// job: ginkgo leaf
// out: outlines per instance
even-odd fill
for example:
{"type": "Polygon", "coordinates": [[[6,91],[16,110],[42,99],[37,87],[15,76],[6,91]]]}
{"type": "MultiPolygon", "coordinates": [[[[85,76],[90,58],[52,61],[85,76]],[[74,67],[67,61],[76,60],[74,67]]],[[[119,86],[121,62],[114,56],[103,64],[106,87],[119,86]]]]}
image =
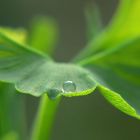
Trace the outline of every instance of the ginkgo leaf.
{"type": "Polygon", "coordinates": [[[74,59],[75,62],[85,60],[85,59],[90,57],[94,57],[94,55],[100,52],[102,52],[110,48],[113,48],[121,43],[126,40],[140,36],[140,13],[140,7],[139,9],[140,1],[138,0],[120,0],[120,3],[118,9],[113,17],[113,18],[106,28],[94,39],[89,42],[86,48],[81,51],[79,55],[74,59]]]}
{"type": "Polygon", "coordinates": [[[47,93],[51,98],[55,98],[55,97],[60,95],[69,96],[76,96],[88,94],[92,92],[96,87],[97,86],[96,82],[92,79],[91,74],[89,71],[82,68],[78,66],[72,64],[58,63],[53,62],[49,57],[45,55],[34,50],[29,49],[29,47],[24,47],[24,46],[13,41],[9,39],[5,36],[1,34],[0,35],[0,80],[5,82],[14,83],[17,90],[23,93],[27,93],[35,96],[39,96],[45,93],[47,93]]]}
{"type": "Polygon", "coordinates": [[[98,36],[93,40],[91,42],[88,47],[84,49],[82,53],[74,60],[81,65],[90,70],[93,74],[96,81],[98,81],[98,88],[106,99],[112,104],[119,109],[124,112],[130,115],[135,117],[140,118],[140,101],[139,103],[140,96],[139,91],[140,93],[140,26],[139,28],[140,20],[140,7],[139,9],[140,1],[138,0],[121,0],[119,5],[118,10],[115,15],[108,27],[98,36]]]}
{"type": "Polygon", "coordinates": [[[137,39],[132,39],[127,41],[121,45],[114,48],[115,49],[110,49],[103,53],[98,53],[100,54],[95,55],[94,59],[92,59],[89,61],[83,61],[85,62],[80,64],[93,72],[94,77],[96,80],[98,84],[98,88],[105,97],[109,102],[122,111],[130,115],[135,117],[140,118],[140,89],[140,42],[140,38],[135,38],[137,39]]]}

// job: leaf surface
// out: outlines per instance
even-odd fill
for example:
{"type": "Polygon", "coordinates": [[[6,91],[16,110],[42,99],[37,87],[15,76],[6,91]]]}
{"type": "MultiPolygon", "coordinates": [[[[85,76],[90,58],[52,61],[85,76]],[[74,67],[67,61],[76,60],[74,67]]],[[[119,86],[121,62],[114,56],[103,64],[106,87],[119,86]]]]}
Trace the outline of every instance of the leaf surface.
{"type": "Polygon", "coordinates": [[[138,0],[121,0],[118,9],[108,27],[98,36],[92,41],[89,45],[74,61],[77,62],[81,65],[93,72],[94,77],[98,84],[98,88],[106,99],[112,104],[120,110],[128,114],[137,118],[140,118],[140,79],[140,21],[140,7],[139,9],[140,1],[138,0]]]}
{"type": "Polygon", "coordinates": [[[35,96],[39,96],[45,93],[47,93],[51,98],[55,98],[55,97],[60,95],[69,96],[76,96],[88,94],[92,92],[96,87],[96,83],[91,77],[91,73],[84,69],[78,66],[72,64],[58,63],[53,62],[49,57],[43,54],[31,49],[30,48],[17,43],[9,39],[5,36],[1,34],[0,35],[0,80],[6,82],[14,83],[16,87],[17,90],[23,93],[27,93],[35,96]],[[71,83],[67,85],[68,80],[69,81],[73,83],[71,85],[71,83]],[[74,90],[72,89],[75,88],[74,90]]]}
{"type": "Polygon", "coordinates": [[[117,47],[116,46],[114,50],[109,50],[101,54],[99,54],[88,62],[83,63],[82,65],[88,69],[93,72],[94,77],[99,85],[98,88],[105,97],[112,104],[122,111],[132,116],[139,118],[140,112],[140,83],[140,38],[136,38],[136,39],[129,40],[117,47]]]}
{"type": "Polygon", "coordinates": [[[87,46],[74,60],[76,62],[81,61],[85,61],[85,59],[91,59],[95,54],[106,51],[108,49],[114,48],[115,47],[123,42],[133,38],[138,37],[140,36],[140,13],[140,7],[139,9],[140,1],[138,0],[120,0],[120,3],[116,12],[113,17],[113,18],[106,28],[106,29],[101,32],[97,37],[90,42],[87,46]]]}
{"type": "Polygon", "coordinates": [[[16,41],[17,42],[21,43],[25,43],[26,41],[27,33],[24,29],[20,28],[12,29],[14,28],[10,28],[6,27],[8,28],[4,27],[2,27],[0,28],[0,32],[1,32],[10,38],[16,41]]]}

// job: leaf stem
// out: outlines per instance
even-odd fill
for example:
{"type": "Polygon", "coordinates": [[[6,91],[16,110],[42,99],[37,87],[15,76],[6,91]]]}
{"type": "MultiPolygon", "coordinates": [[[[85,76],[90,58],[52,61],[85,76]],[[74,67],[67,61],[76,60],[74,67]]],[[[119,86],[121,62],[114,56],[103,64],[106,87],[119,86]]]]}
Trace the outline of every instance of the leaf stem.
{"type": "Polygon", "coordinates": [[[46,94],[44,95],[43,95],[40,101],[40,104],[38,112],[36,117],[35,122],[33,129],[32,135],[31,136],[31,140],[49,140],[51,132],[52,127],[55,114],[58,104],[60,100],[60,98],[55,100],[50,100],[46,94]]]}

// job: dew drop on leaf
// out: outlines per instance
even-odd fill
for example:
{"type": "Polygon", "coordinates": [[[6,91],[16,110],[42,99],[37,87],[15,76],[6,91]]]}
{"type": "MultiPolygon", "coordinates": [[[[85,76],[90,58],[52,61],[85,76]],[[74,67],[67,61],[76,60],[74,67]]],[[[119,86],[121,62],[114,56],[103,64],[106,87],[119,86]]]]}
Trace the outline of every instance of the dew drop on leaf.
{"type": "Polygon", "coordinates": [[[61,91],[57,89],[51,89],[47,91],[47,94],[49,98],[53,100],[57,98],[62,91],[61,91]]]}
{"type": "Polygon", "coordinates": [[[63,91],[66,92],[75,92],[76,90],[76,86],[74,82],[72,81],[65,81],[63,84],[63,91]]]}

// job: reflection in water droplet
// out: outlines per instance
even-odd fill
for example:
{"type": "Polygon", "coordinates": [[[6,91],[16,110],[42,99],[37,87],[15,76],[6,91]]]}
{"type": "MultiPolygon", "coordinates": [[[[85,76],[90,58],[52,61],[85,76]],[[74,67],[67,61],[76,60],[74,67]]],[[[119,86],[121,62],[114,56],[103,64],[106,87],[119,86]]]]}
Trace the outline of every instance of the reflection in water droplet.
{"type": "Polygon", "coordinates": [[[57,98],[62,91],[61,91],[57,89],[51,89],[47,91],[47,94],[49,98],[53,100],[57,98]]]}
{"type": "Polygon", "coordinates": [[[74,82],[72,81],[65,81],[63,84],[63,91],[66,92],[75,92],[76,90],[76,86],[74,82]]]}

